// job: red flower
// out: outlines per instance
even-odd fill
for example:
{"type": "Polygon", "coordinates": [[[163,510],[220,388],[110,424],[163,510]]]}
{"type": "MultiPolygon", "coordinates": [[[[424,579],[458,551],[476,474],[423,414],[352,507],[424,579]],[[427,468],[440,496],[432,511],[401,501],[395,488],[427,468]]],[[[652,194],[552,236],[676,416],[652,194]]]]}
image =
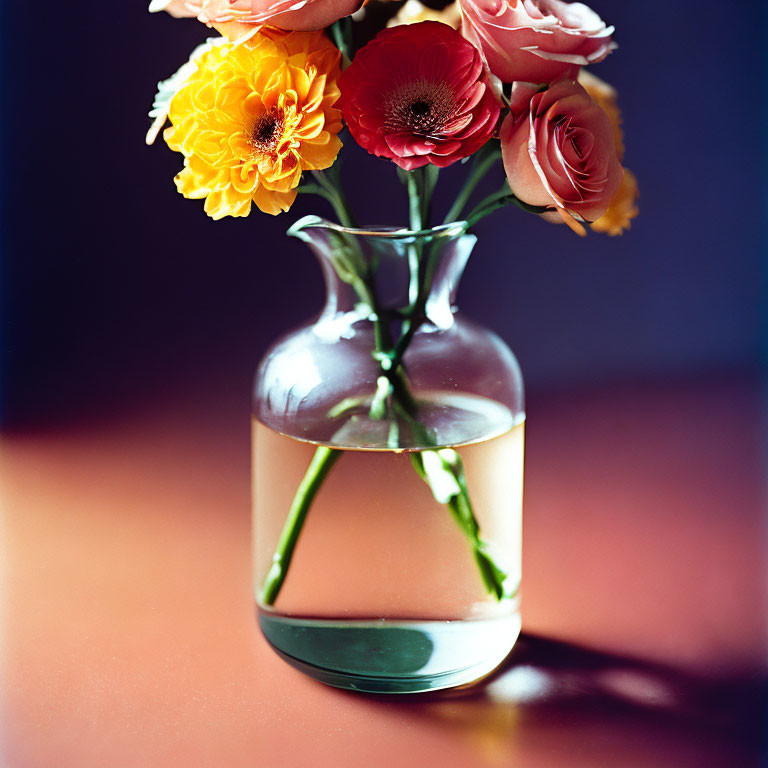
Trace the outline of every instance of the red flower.
{"type": "Polygon", "coordinates": [[[428,21],[383,30],[358,53],[339,81],[341,96],[338,104],[354,139],[370,153],[390,159],[407,171],[431,163],[442,168],[475,152],[493,135],[501,109],[485,79],[482,59],[478,51],[456,31],[446,24],[428,21]]]}

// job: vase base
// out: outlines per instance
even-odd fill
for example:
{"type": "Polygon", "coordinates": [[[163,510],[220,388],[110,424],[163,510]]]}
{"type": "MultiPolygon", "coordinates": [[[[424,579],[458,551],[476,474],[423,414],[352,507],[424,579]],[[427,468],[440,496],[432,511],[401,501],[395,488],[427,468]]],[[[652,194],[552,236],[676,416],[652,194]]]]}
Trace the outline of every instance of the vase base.
{"type": "Polygon", "coordinates": [[[504,661],[517,640],[521,625],[519,611],[495,619],[452,621],[359,620],[326,620],[285,617],[259,609],[258,613],[261,629],[269,643],[284,660],[306,674],[331,686],[364,692],[399,694],[433,691],[473,683],[488,675],[504,661]]]}

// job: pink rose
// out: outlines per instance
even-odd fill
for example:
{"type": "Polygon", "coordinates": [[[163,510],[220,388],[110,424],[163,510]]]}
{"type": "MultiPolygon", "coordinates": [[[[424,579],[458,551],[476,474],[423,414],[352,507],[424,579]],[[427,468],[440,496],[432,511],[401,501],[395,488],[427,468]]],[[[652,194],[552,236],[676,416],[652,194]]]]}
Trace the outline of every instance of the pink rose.
{"type": "Polygon", "coordinates": [[[349,15],[360,7],[362,0],[152,0],[149,11],[166,11],[175,17],[196,17],[201,21],[217,28],[223,34],[233,39],[244,36],[256,26],[267,24],[283,29],[307,31],[323,29],[339,19],[349,15]]]}
{"type": "Polygon", "coordinates": [[[513,92],[512,111],[503,122],[500,133],[503,162],[509,185],[514,195],[523,202],[537,206],[554,207],[561,218],[580,234],[585,232],[577,221],[594,221],[603,215],[622,183],[623,171],[619,161],[611,122],[606,114],[576,81],[562,80],[551,85],[549,89],[530,96],[532,89],[526,94],[522,87],[513,92]]]}
{"type": "Polygon", "coordinates": [[[568,3],[561,0],[459,0],[462,16],[462,34],[484,53],[490,71],[504,82],[523,81],[538,83],[550,82],[561,77],[575,77],[579,67],[603,60],[616,46],[611,39],[614,27],[607,27],[597,14],[581,3],[568,3]]]}

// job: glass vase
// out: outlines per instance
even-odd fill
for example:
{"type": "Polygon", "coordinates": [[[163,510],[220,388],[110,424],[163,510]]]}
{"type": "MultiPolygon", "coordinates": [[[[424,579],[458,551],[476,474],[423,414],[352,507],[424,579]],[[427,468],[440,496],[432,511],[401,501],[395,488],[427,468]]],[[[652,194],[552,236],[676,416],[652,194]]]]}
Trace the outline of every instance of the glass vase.
{"type": "Polygon", "coordinates": [[[317,319],[280,339],[264,356],[255,379],[253,403],[253,554],[258,619],[265,637],[282,658],[309,675],[331,685],[368,692],[410,693],[464,685],[487,675],[505,659],[519,635],[524,410],[522,377],[514,355],[498,336],[461,315],[454,304],[458,283],[476,240],[461,222],[420,232],[381,228],[354,231],[311,216],[293,226],[288,233],[305,241],[320,260],[327,288],[326,304],[317,319]]]}

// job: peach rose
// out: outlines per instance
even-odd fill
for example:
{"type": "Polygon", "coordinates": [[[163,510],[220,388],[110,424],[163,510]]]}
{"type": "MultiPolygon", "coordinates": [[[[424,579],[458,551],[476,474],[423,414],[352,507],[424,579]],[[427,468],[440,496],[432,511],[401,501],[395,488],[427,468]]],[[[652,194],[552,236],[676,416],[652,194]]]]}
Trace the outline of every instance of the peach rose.
{"type": "Polygon", "coordinates": [[[148,9],[152,12],[164,10],[176,17],[194,17],[215,28],[222,34],[233,40],[249,36],[257,26],[265,24],[288,30],[312,31],[325,28],[339,19],[351,14],[361,6],[363,0],[152,0],[148,9]]]}
{"type": "Polygon", "coordinates": [[[619,161],[623,162],[625,150],[623,132],[621,127],[622,119],[620,110],[618,106],[618,93],[611,85],[594,75],[586,69],[579,70],[577,81],[586,91],[589,95],[606,113],[612,125],[619,161]]]}
{"type": "Polygon", "coordinates": [[[563,220],[581,235],[585,231],[578,221],[595,221],[604,214],[622,182],[623,170],[618,158],[612,126],[607,115],[590,97],[581,85],[571,80],[560,80],[545,91],[535,93],[531,98],[521,89],[512,92],[517,101],[501,126],[500,135],[504,167],[511,190],[518,199],[531,205],[553,207],[563,220]]]}
{"type": "Polygon", "coordinates": [[[596,13],[581,3],[568,3],[561,0],[459,0],[462,16],[462,34],[484,53],[490,71],[504,82],[523,81],[538,83],[550,82],[561,77],[575,77],[579,67],[602,60],[617,46],[610,40],[614,29],[606,25],[596,13]]]}

